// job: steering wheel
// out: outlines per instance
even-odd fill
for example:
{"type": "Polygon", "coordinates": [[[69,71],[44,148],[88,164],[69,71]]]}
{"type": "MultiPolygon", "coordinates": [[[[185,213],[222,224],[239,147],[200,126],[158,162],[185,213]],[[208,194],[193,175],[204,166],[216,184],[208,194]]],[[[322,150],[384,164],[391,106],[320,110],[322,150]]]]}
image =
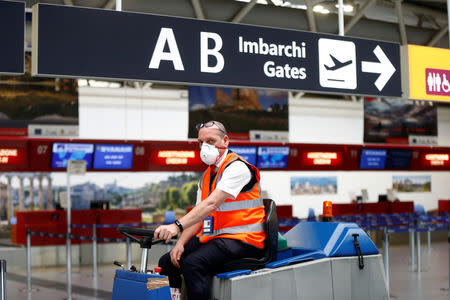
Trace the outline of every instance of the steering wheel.
{"type": "Polygon", "coordinates": [[[131,227],[129,227],[121,226],[117,228],[117,231],[127,237],[141,244],[141,248],[150,248],[152,244],[153,245],[164,241],[160,240],[161,239],[153,240],[154,233],[155,229],[150,229],[131,227]],[[134,237],[137,236],[141,237],[141,239],[134,237]]]}

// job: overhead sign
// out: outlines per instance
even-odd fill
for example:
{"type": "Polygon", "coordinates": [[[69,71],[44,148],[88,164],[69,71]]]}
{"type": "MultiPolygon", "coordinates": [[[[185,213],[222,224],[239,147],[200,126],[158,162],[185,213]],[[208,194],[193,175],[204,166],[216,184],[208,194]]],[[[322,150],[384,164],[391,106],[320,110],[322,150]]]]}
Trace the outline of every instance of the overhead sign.
{"type": "Polygon", "coordinates": [[[194,84],[297,90],[316,92],[401,97],[400,48],[398,44],[385,42],[290,30],[144,14],[85,8],[38,4],[33,7],[34,22],[32,35],[39,38],[33,44],[33,75],[61,77],[119,79],[194,84]]]}
{"type": "Polygon", "coordinates": [[[421,46],[410,45],[402,47],[402,51],[406,60],[403,66],[403,75],[405,93],[411,99],[441,101],[450,101],[450,49],[444,49],[421,46]],[[409,85],[405,80],[409,78],[409,85]]]}
{"type": "Polygon", "coordinates": [[[4,1],[0,0],[0,74],[24,74],[24,46],[25,24],[25,2],[20,2],[4,1]]]}

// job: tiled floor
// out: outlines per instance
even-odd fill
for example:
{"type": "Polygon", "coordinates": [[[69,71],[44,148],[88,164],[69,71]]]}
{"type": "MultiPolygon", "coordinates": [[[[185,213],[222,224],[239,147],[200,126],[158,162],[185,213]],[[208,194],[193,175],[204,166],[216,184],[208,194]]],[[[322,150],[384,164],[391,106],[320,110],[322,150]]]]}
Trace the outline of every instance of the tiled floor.
{"type": "MultiPolygon", "coordinates": [[[[409,251],[408,246],[396,246],[390,248],[390,276],[391,300],[414,300],[418,299],[431,300],[450,300],[450,294],[448,289],[449,281],[449,243],[443,242],[430,244],[432,249],[428,252],[426,244],[422,246],[422,272],[417,274],[415,266],[409,265],[409,251]]],[[[32,269],[32,283],[33,289],[31,294],[26,292],[26,272],[20,272],[8,273],[7,284],[7,300],[14,300],[28,299],[37,300],[67,299],[65,268],[49,268],[45,269],[32,269]]],[[[90,268],[73,268],[72,281],[72,299],[82,300],[86,299],[111,299],[115,265],[99,267],[99,276],[95,279],[90,268]]]]}
{"type": "Polygon", "coordinates": [[[417,273],[417,265],[411,266],[410,263],[409,248],[405,246],[390,247],[389,253],[390,255],[390,291],[391,299],[412,300],[450,300],[449,285],[449,274],[450,270],[449,263],[449,245],[447,242],[431,243],[431,248],[429,251],[426,244],[422,244],[421,251],[421,272],[417,273]]]}

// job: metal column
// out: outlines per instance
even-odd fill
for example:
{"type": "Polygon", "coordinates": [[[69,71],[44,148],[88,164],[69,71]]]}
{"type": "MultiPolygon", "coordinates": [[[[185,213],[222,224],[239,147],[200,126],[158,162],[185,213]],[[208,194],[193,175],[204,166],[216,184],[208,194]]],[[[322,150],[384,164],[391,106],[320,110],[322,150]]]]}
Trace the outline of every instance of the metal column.
{"type": "Polygon", "coordinates": [[[96,225],[94,222],[92,229],[93,233],[92,234],[92,239],[93,257],[93,276],[96,277],[97,277],[97,236],[96,229],[96,225]]]}
{"type": "Polygon", "coordinates": [[[421,246],[420,237],[420,233],[421,232],[417,231],[417,272],[420,273],[421,271],[421,246]]]}
{"type": "Polygon", "coordinates": [[[148,248],[142,248],[141,264],[140,267],[140,273],[146,274],[147,272],[148,253],[148,248]]]}
{"type": "Polygon", "coordinates": [[[415,240],[414,231],[410,230],[409,233],[409,238],[410,256],[410,262],[411,266],[414,266],[415,264],[415,240]]]}
{"type": "MultiPolygon", "coordinates": [[[[448,275],[449,279],[448,286],[448,291],[450,291],[450,228],[449,226],[448,235],[448,251],[449,255],[448,259],[449,263],[449,275],[448,273],[449,277],[448,275]]],[[[449,11],[450,13],[450,10],[449,11]]],[[[449,40],[450,42],[450,39],[449,40]]]]}
{"type": "MultiPolygon", "coordinates": [[[[448,23],[448,27],[450,24],[450,0],[447,0],[447,7],[448,23]]],[[[448,31],[449,37],[449,48],[450,46],[450,27],[448,31]]],[[[449,280],[450,282],[450,277],[449,280]]],[[[450,290],[450,285],[449,288],[450,290]]]]}
{"type": "Polygon", "coordinates": [[[339,34],[340,36],[344,36],[344,13],[343,0],[338,0],[338,16],[339,30],[339,34]]]}
{"type": "Polygon", "coordinates": [[[67,300],[71,300],[72,299],[71,294],[72,289],[71,288],[71,199],[70,178],[70,174],[68,169],[67,172],[67,223],[66,246],[66,255],[67,271],[66,269],[67,275],[67,300]]]}
{"type": "Polygon", "coordinates": [[[386,281],[388,293],[389,295],[390,288],[389,269],[389,238],[387,228],[385,228],[384,231],[384,262],[386,278],[386,281]]]}
{"type": "Polygon", "coordinates": [[[6,300],[6,260],[0,260],[0,300],[6,300]]]}
{"type": "Polygon", "coordinates": [[[126,258],[127,270],[130,270],[131,266],[131,243],[130,238],[127,237],[126,240],[126,258]]]}
{"type": "Polygon", "coordinates": [[[31,233],[29,228],[27,231],[26,241],[27,245],[26,254],[27,272],[27,292],[31,292],[32,289],[31,284],[31,233]]]}

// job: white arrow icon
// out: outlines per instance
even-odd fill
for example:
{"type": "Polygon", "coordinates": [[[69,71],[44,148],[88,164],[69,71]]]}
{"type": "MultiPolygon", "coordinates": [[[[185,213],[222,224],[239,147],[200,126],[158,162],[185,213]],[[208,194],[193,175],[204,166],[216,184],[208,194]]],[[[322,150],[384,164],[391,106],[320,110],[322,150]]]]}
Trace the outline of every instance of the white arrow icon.
{"type": "Polygon", "coordinates": [[[362,61],[362,72],[372,73],[376,73],[381,74],[375,82],[375,86],[381,91],[389,80],[396,70],[381,48],[378,44],[377,46],[373,51],[376,57],[378,58],[379,62],[374,62],[362,61]]]}

